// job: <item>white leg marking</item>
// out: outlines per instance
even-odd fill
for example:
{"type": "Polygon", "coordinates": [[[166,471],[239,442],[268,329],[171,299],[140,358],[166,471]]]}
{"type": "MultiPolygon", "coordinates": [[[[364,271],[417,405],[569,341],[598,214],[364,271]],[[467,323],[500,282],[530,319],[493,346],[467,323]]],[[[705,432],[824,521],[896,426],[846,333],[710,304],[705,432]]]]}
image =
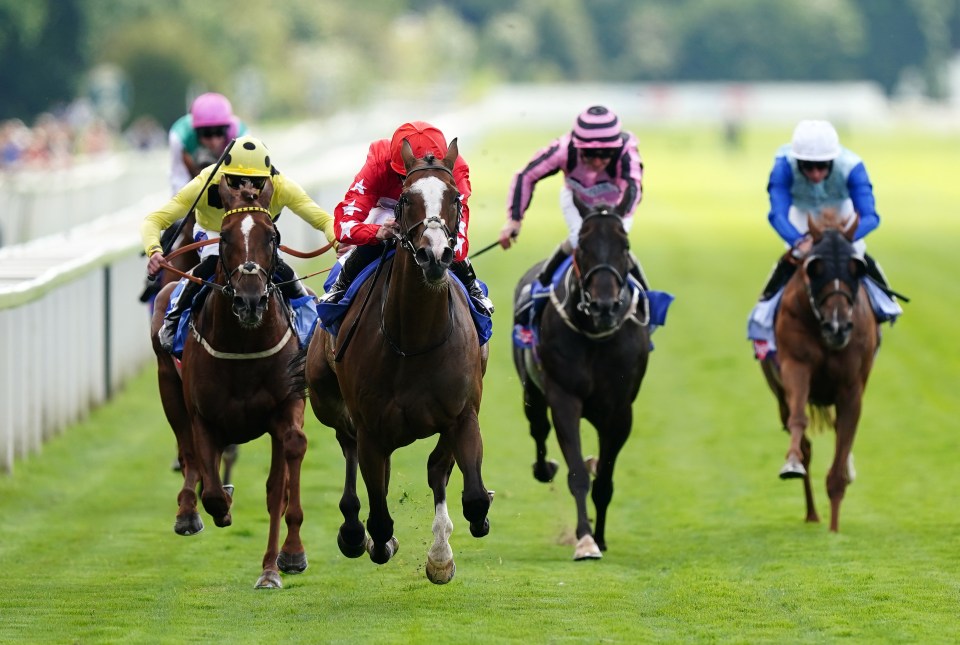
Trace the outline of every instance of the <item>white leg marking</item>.
{"type": "Polygon", "coordinates": [[[435,518],[432,527],[434,538],[434,542],[428,553],[428,558],[438,564],[448,563],[453,557],[452,549],[449,544],[449,538],[453,530],[453,524],[448,514],[446,502],[443,502],[435,506],[435,518]]]}

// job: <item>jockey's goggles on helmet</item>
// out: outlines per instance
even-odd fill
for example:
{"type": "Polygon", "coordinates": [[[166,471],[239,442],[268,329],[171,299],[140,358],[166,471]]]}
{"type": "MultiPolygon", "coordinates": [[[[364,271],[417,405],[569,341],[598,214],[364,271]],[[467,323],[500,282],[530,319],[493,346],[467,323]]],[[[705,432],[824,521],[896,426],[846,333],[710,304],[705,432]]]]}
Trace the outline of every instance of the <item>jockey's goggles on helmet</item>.
{"type": "Polygon", "coordinates": [[[232,189],[240,189],[244,184],[249,183],[255,190],[262,190],[268,177],[258,176],[234,175],[224,174],[224,177],[228,186],[232,189]]]}
{"type": "Polygon", "coordinates": [[[580,153],[584,159],[610,159],[614,157],[618,150],[617,148],[581,148],[580,153]]]}
{"type": "Polygon", "coordinates": [[[833,161],[819,161],[797,160],[798,167],[801,171],[806,172],[817,170],[828,170],[832,167],[833,161]]]}
{"type": "Polygon", "coordinates": [[[227,135],[228,126],[224,125],[222,126],[205,126],[196,128],[198,138],[226,137],[227,135]]]}

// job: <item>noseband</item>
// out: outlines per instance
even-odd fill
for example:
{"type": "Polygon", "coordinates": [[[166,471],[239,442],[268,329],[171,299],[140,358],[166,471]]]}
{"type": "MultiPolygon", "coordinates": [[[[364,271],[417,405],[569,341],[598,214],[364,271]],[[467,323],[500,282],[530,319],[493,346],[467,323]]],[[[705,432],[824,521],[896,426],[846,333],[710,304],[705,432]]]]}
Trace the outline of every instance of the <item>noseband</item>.
{"type": "MultiPolygon", "coordinates": [[[[262,275],[266,282],[266,293],[271,296],[277,289],[273,281],[273,275],[277,265],[278,259],[277,247],[275,246],[271,259],[271,266],[266,270],[258,263],[249,260],[245,261],[232,270],[227,267],[224,258],[222,237],[221,237],[219,258],[226,280],[226,285],[216,285],[221,293],[231,299],[237,294],[234,285],[234,277],[238,275],[262,275]]],[[[268,209],[258,207],[246,207],[234,209],[226,212],[223,216],[245,212],[265,212],[272,219],[272,215],[268,209]]],[[[277,232],[274,226],[271,238],[275,243],[278,237],[277,232]]]]}
{"type": "MultiPolygon", "coordinates": [[[[626,279],[615,267],[608,263],[600,263],[590,268],[587,272],[582,274],[574,252],[573,263],[573,269],[577,277],[579,284],[580,299],[575,308],[582,313],[589,314],[592,299],[586,287],[593,276],[601,272],[608,272],[613,274],[619,290],[617,300],[617,305],[622,306],[628,291],[626,279]]],[[[584,223],[595,217],[620,217],[605,208],[589,214],[582,219],[584,223]]]]}
{"type": "MultiPolygon", "coordinates": [[[[455,198],[457,211],[456,220],[452,229],[447,226],[446,222],[439,214],[428,216],[423,219],[408,226],[400,235],[400,246],[415,255],[417,250],[414,246],[412,232],[419,226],[429,229],[442,229],[448,241],[449,248],[454,249],[456,245],[456,235],[462,214],[462,203],[458,192],[455,198]]],[[[403,212],[410,203],[409,188],[405,187],[395,207],[395,220],[403,226],[403,212]]],[[[445,166],[432,164],[410,170],[407,175],[407,179],[415,173],[433,170],[443,171],[453,178],[453,172],[445,166]]]]}
{"type": "Polygon", "coordinates": [[[841,268],[849,260],[855,257],[849,245],[838,244],[838,239],[831,240],[824,238],[818,246],[830,240],[830,248],[825,250],[833,256],[828,261],[815,247],[803,263],[803,269],[805,276],[810,279],[804,279],[805,290],[815,318],[819,324],[823,322],[823,317],[820,309],[828,299],[836,295],[842,296],[852,308],[855,304],[860,282],[841,268]],[[821,277],[816,280],[818,287],[814,287],[814,281],[807,272],[811,263],[819,260],[832,269],[832,277],[821,277]],[[833,284],[825,293],[820,293],[828,282],[833,284]],[[846,289],[840,288],[846,285],[846,289]]]}

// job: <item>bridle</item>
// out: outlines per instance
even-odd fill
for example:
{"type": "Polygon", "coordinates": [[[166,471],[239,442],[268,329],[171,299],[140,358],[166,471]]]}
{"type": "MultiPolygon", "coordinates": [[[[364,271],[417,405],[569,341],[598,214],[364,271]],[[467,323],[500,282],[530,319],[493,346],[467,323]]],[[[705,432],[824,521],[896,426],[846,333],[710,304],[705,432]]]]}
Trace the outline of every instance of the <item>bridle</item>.
{"type": "MultiPolygon", "coordinates": [[[[859,286],[859,282],[856,277],[835,275],[831,277],[817,279],[818,287],[814,287],[814,280],[809,274],[808,269],[813,261],[822,261],[829,266],[831,263],[825,260],[815,247],[803,261],[802,268],[805,277],[804,282],[805,290],[814,316],[818,323],[824,323],[821,308],[827,300],[836,295],[842,296],[851,307],[855,307],[859,286]],[[827,283],[833,283],[829,289],[821,293],[827,283]]],[[[832,264],[837,268],[836,274],[844,273],[839,269],[848,259],[853,259],[859,262],[863,262],[845,248],[839,248],[835,239],[831,244],[831,250],[834,256],[832,264]]],[[[823,238],[817,246],[821,245],[828,238],[823,238]]]]}
{"type": "Polygon", "coordinates": [[[218,255],[225,279],[226,285],[211,284],[223,295],[232,298],[237,294],[234,285],[234,277],[248,275],[262,275],[266,283],[267,307],[269,307],[270,298],[275,295],[278,289],[273,280],[273,276],[278,263],[279,234],[273,223],[272,216],[268,209],[257,206],[251,206],[234,209],[226,212],[223,217],[233,214],[251,212],[262,212],[267,214],[272,227],[271,241],[273,245],[273,251],[271,255],[271,263],[268,269],[253,261],[247,260],[231,270],[227,267],[224,257],[224,242],[222,236],[219,243],[220,251],[218,255]]]}
{"type": "MultiPolygon", "coordinates": [[[[423,219],[408,226],[399,236],[399,242],[400,246],[415,256],[417,251],[413,243],[412,232],[420,226],[435,229],[439,228],[443,231],[448,241],[448,246],[452,251],[456,245],[456,234],[459,229],[462,212],[462,204],[459,192],[455,195],[456,211],[456,219],[452,228],[448,227],[447,223],[439,214],[428,216],[423,219]]],[[[409,189],[405,187],[399,198],[395,207],[395,220],[403,227],[403,214],[410,202],[409,189]]],[[[452,171],[444,165],[430,164],[409,170],[406,176],[407,180],[415,173],[436,170],[442,171],[453,177],[452,171]]]]}

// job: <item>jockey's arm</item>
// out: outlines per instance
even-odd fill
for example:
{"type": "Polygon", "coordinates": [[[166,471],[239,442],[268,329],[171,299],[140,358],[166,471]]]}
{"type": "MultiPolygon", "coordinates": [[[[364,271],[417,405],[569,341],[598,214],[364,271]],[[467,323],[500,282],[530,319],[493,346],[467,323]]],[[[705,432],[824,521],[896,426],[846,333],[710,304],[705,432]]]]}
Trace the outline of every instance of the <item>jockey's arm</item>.
{"type": "Polygon", "coordinates": [[[847,178],[847,187],[856,212],[860,218],[854,239],[859,240],[878,227],[880,219],[875,207],[875,199],[873,193],[873,188],[862,161],[852,169],[847,178]]]}
{"type": "Polygon", "coordinates": [[[784,157],[778,157],[770,174],[767,188],[770,204],[770,210],[768,214],[768,220],[773,228],[788,245],[793,246],[804,236],[789,220],[789,210],[792,203],[791,189],[793,178],[793,174],[789,164],[784,157]]]}

